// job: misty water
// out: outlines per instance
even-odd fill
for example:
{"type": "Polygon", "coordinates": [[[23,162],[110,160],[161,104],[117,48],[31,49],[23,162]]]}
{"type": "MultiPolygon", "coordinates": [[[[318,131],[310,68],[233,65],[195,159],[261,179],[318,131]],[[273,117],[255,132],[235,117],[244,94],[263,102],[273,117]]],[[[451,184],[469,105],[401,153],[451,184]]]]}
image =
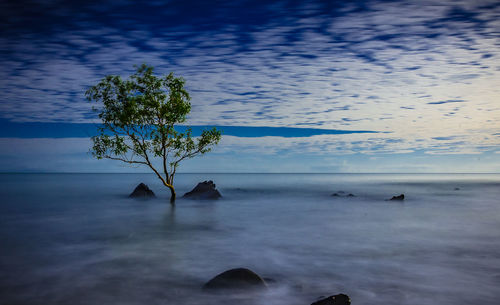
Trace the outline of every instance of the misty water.
{"type": "Polygon", "coordinates": [[[455,304],[500,304],[500,175],[278,174],[178,174],[176,183],[179,195],[190,190],[198,181],[213,180],[224,197],[217,201],[196,201],[179,199],[174,209],[168,203],[169,192],[151,174],[1,174],[0,179],[0,304],[233,304],[310,304],[321,296],[342,293],[350,295],[353,304],[455,304]],[[235,267],[246,267],[271,280],[267,290],[260,292],[228,292],[213,294],[202,291],[201,286],[218,273],[235,267]],[[146,182],[159,197],[148,201],[129,200],[128,195],[139,182],[146,182]],[[401,193],[406,195],[404,203],[384,200],[401,193]],[[357,197],[331,197],[337,191],[352,193],[357,197]]]}

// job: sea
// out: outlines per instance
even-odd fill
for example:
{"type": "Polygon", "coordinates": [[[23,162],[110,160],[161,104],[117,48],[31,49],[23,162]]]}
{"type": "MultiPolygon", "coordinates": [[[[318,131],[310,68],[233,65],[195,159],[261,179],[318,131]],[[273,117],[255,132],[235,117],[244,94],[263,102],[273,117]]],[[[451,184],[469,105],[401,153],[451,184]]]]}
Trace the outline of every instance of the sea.
{"type": "Polygon", "coordinates": [[[213,180],[223,197],[214,201],[198,201],[179,198],[174,206],[169,205],[169,192],[153,174],[0,174],[0,304],[60,305],[94,304],[151,305],[155,304],[204,305],[217,304],[308,305],[322,297],[342,293],[347,294],[354,305],[459,304],[500,305],[500,174],[177,174],[175,184],[179,197],[201,181],[213,180]],[[204,291],[201,287],[214,276],[226,270],[241,267],[248,268],[268,280],[268,289],[260,291],[224,291],[217,293],[204,291]],[[127,197],[139,182],[147,183],[158,197],[151,200],[135,200],[127,197]],[[405,194],[404,202],[386,200],[398,194],[405,194]]]}

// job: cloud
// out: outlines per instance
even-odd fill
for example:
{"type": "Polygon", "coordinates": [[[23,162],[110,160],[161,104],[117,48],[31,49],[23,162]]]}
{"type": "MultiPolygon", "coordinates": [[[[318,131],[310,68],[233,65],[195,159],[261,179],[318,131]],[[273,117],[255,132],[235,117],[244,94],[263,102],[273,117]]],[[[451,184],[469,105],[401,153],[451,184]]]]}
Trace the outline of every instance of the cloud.
{"type": "Polygon", "coordinates": [[[493,39],[497,32],[499,6],[492,0],[480,4],[468,1],[425,1],[417,4],[410,1],[379,1],[343,2],[329,6],[320,0],[310,6],[299,2],[293,5],[283,0],[271,3],[257,1],[250,10],[244,2],[211,4],[180,1],[164,4],[146,2],[140,9],[127,1],[106,1],[99,5],[82,3],[76,6],[54,2],[37,2],[20,11],[15,5],[2,3],[2,20],[6,20],[0,39],[0,91],[0,118],[21,122],[88,122],[96,118],[82,92],[106,74],[129,75],[133,70],[132,65],[145,62],[156,66],[159,73],[173,71],[186,78],[193,105],[188,123],[198,125],[232,125],[236,126],[307,127],[329,129],[378,130],[405,141],[405,147],[396,149],[380,140],[366,142],[361,146],[343,144],[347,151],[408,151],[422,148],[417,139],[422,139],[431,147],[431,137],[444,138],[465,134],[476,145],[499,145],[498,140],[483,138],[500,128],[497,122],[500,70],[496,69],[499,50],[493,39]],[[431,106],[445,104],[459,105],[460,109],[454,110],[431,106]]]}
{"type": "Polygon", "coordinates": [[[465,102],[465,100],[461,100],[455,99],[457,100],[446,100],[442,101],[432,102],[426,103],[429,104],[433,104],[433,105],[452,103],[461,103],[465,102]]]}
{"type": "Polygon", "coordinates": [[[258,155],[292,155],[298,153],[328,156],[336,156],[360,154],[369,155],[392,154],[404,154],[422,151],[428,154],[462,154],[481,153],[494,150],[497,146],[495,140],[489,140],[488,144],[471,136],[459,136],[464,141],[456,141],[456,137],[446,138],[442,137],[412,140],[405,139],[385,134],[350,134],[346,135],[317,135],[309,137],[277,137],[273,136],[244,138],[231,136],[224,136],[219,146],[215,149],[214,153],[224,153],[237,152],[252,153],[258,155]]]}
{"type": "MultiPolygon", "coordinates": [[[[181,164],[180,172],[394,172],[494,172],[500,170],[499,152],[493,147],[479,151],[472,147],[451,150],[429,147],[425,150],[412,150],[416,143],[409,143],[401,139],[391,138],[376,138],[381,135],[356,134],[335,136],[323,135],[310,138],[261,137],[255,138],[245,138],[230,136],[223,137],[222,142],[210,153],[202,157],[188,160],[181,164]],[[481,158],[476,157],[481,152],[481,158]]],[[[96,160],[87,152],[92,142],[87,138],[51,138],[27,139],[0,138],[0,168],[2,172],[150,172],[147,168],[134,166],[111,160],[96,160]]],[[[424,140],[420,148],[427,147],[424,140]]]]}

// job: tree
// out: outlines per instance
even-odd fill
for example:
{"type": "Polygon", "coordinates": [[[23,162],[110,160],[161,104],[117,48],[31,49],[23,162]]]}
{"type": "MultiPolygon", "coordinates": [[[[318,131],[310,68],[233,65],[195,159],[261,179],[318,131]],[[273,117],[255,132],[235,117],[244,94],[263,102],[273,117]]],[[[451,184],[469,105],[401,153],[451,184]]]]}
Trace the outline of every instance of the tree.
{"type": "Polygon", "coordinates": [[[186,117],[191,109],[190,98],[188,93],[184,88],[185,81],[171,73],[163,77],[158,77],[153,74],[153,67],[144,64],[137,67],[137,71],[126,80],[117,75],[109,75],[104,78],[96,85],[87,90],[85,94],[88,100],[100,103],[102,107],[92,107],[102,121],[98,129],[98,135],[92,137],[93,145],[91,149],[92,155],[98,159],[106,158],[149,167],[171,192],[170,202],[174,205],[176,197],[174,185],[174,176],[181,161],[209,152],[220,140],[221,132],[214,128],[204,130],[199,137],[193,138],[191,127],[182,132],[178,131],[175,125],[186,121],[186,117]]]}

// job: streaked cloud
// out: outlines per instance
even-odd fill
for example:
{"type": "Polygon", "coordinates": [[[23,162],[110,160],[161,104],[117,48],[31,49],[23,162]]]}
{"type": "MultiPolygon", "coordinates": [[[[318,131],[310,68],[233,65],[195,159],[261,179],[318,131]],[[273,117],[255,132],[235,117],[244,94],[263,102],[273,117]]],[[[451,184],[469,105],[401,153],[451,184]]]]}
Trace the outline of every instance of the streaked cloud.
{"type": "Polygon", "coordinates": [[[315,134],[303,139],[271,137],[240,139],[229,137],[225,145],[258,150],[260,144],[269,152],[282,153],[284,148],[336,154],[410,153],[417,151],[432,153],[455,153],[483,152],[500,145],[500,139],[494,135],[500,131],[500,87],[499,45],[500,7],[497,1],[410,1],[302,2],[272,1],[217,3],[181,1],[143,3],[139,12],[133,2],[111,1],[73,5],[56,2],[36,2],[26,6],[5,2],[0,5],[0,15],[5,22],[0,37],[0,118],[16,122],[50,122],[81,123],[96,122],[90,104],[84,99],[83,91],[107,74],[129,75],[134,64],[147,63],[155,66],[160,74],[174,71],[185,78],[193,99],[189,124],[343,130],[380,131],[378,135],[322,136],[315,134]]]}
{"type": "Polygon", "coordinates": [[[463,100],[456,99],[454,100],[446,100],[442,101],[432,102],[427,103],[427,104],[436,105],[451,103],[462,103],[467,101],[463,100]]]}
{"type": "MultiPolygon", "coordinates": [[[[179,172],[333,172],[499,172],[500,168],[499,152],[492,149],[475,150],[472,146],[464,150],[449,151],[440,149],[432,150],[413,150],[414,143],[396,140],[374,139],[369,136],[360,134],[351,139],[352,135],[343,135],[336,139],[326,135],[315,136],[311,139],[274,137],[245,138],[230,136],[224,137],[221,144],[211,153],[201,158],[195,158],[182,163],[179,172]],[[479,159],[477,153],[481,153],[486,162],[479,159]]],[[[88,152],[91,143],[89,138],[46,138],[30,139],[0,138],[0,172],[148,172],[147,168],[127,164],[110,160],[95,160],[88,152]]]]}

